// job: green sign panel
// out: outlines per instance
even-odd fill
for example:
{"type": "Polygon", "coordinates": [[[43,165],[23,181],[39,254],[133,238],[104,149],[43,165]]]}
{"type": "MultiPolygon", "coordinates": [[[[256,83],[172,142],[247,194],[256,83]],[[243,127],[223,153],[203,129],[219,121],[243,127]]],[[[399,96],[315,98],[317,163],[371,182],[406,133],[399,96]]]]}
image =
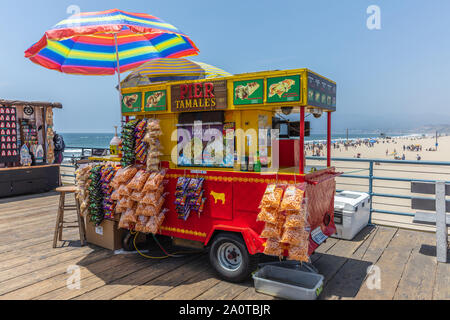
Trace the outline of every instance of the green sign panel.
{"type": "Polygon", "coordinates": [[[287,76],[271,78],[267,78],[267,102],[270,103],[281,102],[300,101],[300,75],[294,75],[292,76],[287,76]]]}
{"type": "Polygon", "coordinates": [[[161,111],[166,110],[167,102],[167,97],[166,90],[160,90],[156,91],[151,91],[145,92],[144,101],[144,111],[161,111]]]}
{"type": "Polygon", "coordinates": [[[138,92],[136,93],[131,93],[123,94],[122,97],[122,113],[139,112],[141,111],[142,99],[142,93],[138,92]]]}
{"type": "Polygon", "coordinates": [[[234,105],[263,104],[264,83],[264,79],[255,79],[257,80],[253,80],[235,81],[233,84],[234,100],[234,105]]]}
{"type": "Polygon", "coordinates": [[[310,106],[318,107],[330,110],[336,110],[336,84],[333,83],[315,74],[308,72],[308,99],[307,104],[310,106]]]}

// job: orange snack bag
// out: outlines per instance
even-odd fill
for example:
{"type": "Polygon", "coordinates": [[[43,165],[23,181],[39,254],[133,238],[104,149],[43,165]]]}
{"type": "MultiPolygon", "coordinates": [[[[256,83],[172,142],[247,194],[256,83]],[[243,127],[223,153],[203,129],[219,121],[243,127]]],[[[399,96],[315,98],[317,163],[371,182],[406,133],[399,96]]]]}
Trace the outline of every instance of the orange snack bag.
{"type": "Polygon", "coordinates": [[[264,250],[264,254],[268,255],[277,256],[281,256],[283,252],[283,249],[281,245],[277,239],[267,239],[264,250]]]}
{"type": "Polygon", "coordinates": [[[141,191],[143,188],[147,180],[150,175],[150,173],[145,171],[146,170],[139,170],[135,175],[132,180],[128,183],[127,187],[134,190],[141,191]]]}
{"type": "Polygon", "coordinates": [[[269,184],[266,189],[260,204],[260,208],[268,207],[273,208],[278,208],[283,194],[283,188],[280,186],[275,185],[277,184],[269,184]]]}
{"type": "Polygon", "coordinates": [[[291,185],[286,188],[283,198],[281,202],[280,209],[282,211],[300,211],[302,204],[304,194],[304,190],[302,190],[303,185],[298,184],[300,185],[291,185]]]}
{"type": "Polygon", "coordinates": [[[256,220],[258,221],[262,221],[274,224],[276,223],[279,216],[278,212],[274,209],[273,208],[269,208],[263,207],[258,215],[256,220]]]}
{"type": "Polygon", "coordinates": [[[303,231],[303,229],[299,228],[286,228],[280,241],[283,243],[287,243],[294,246],[298,246],[301,243],[303,239],[302,235],[303,231]]]}
{"type": "Polygon", "coordinates": [[[281,226],[276,224],[266,223],[264,228],[260,236],[263,238],[265,238],[270,239],[268,238],[276,239],[280,240],[282,233],[282,224],[281,226]]]}

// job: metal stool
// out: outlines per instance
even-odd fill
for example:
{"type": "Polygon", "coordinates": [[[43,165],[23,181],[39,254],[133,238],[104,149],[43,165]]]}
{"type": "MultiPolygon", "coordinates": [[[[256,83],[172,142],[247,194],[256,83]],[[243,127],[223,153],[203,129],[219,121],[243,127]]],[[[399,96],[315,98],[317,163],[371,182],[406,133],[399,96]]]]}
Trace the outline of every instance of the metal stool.
{"type": "Polygon", "coordinates": [[[60,193],[59,205],[58,210],[55,230],[53,242],[53,248],[56,248],[57,240],[62,241],[62,234],[63,228],[71,228],[78,227],[79,231],[81,244],[82,246],[86,244],[85,232],[85,228],[84,221],[81,216],[80,207],[78,200],[76,196],[76,186],[63,186],[55,189],[56,191],[60,193]],[[64,210],[76,210],[77,214],[77,221],[69,221],[71,222],[64,221],[64,210]],[[75,205],[65,205],[65,193],[75,193],[75,205]],[[78,223],[75,225],[65,226],[64,223],[78,223]]]}

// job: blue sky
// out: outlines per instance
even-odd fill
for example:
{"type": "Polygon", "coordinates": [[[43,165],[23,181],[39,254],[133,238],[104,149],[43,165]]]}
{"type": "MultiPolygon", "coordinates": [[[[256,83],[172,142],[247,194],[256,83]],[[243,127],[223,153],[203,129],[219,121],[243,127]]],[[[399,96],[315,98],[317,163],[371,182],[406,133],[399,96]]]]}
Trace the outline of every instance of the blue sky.
{"type": "MultiPolygon", "coordinates": [[[[236,0],[146,1],[142,0],[114,1],[54,0],[24,1],[0,1],[0,38],[2,45],[0,52],[0,98],[11,99],[58,101],[63,103],[64,108],[55,112],[56,130],[68,132],[112,132],[119,119],[118,95],[114,88],[117,83],[116,76],[77,76],[58,73],[33,64],[23,56],[23,52],[41,37],[45,31],[67,16],[66,10],[71,5],[78,5],[82,11],[96,11],[117,8],[128,11],[149,13],[175,25],[189,35],[202,52],[192,59],[212,64],[234,73],[306,67],[337,81],[337,111],[334,115],[334,129],[374,129],[418,127],[422,124],[450,123],[450,83],[448,79],[450,72],[450,38],[448,34],[450,27],[450,0],[421,1],[411,0],[382,1],[378,0],[318,0],[314,1],[294,0],[278,1],[236,0]],[[367,15],[366,10],[369,5],[378,5],[381,10],[381,30],[369,30],[366,26],[367,15]]],[[[324,129],[325,121],[321,119],[313,124],[313,131],[324,129]]]]}

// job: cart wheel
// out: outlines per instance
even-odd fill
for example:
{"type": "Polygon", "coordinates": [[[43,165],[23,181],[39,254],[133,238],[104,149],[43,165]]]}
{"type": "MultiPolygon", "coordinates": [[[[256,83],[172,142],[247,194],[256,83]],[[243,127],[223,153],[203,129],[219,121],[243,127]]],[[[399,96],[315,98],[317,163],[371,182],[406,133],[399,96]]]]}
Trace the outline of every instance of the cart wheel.
{"type": "Polygon", "coordinates": [[[241,282],[247,279],[251,272],[255,270],[257,266],[257,257],[248,253],[245,243],[241,237],[236,234],[230,233],[223,233],[216,236],[214,239],[210,249],[209,256],[210,262],[221,278],[231,282],[241,282]]]}
{"type": "Polygon", "coordinates": [[[122,246],[125,251],[133,251],[135,250],[133,242],[134,238],[134,234],[133,236],[130,232],[127,232],[123,238],[122,241],[122,246]]]}

